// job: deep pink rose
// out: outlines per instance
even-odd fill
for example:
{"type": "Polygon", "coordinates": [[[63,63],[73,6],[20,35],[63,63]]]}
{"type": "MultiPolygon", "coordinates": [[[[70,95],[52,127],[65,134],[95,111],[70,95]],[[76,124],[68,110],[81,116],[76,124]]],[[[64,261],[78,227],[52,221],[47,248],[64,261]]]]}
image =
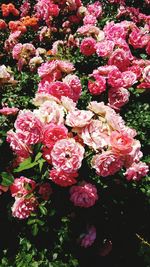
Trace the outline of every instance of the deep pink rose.
{"type": "Polygon", "coordinates": [[[97,1],[92,4],[87,5],[87,9],[88,13],[96,17],[97,18],[101,16],[102,12],[102,3],[101,5],[100,1],[97,1]]]}
{"type": "Polygon", "coordinates": [[[113,131],[110,136],[110,143],[112,147],[112,150],[116,152],[117,153],[124,155],[130,153],[132,149],[133,141],[134,141],[132,137],[130,136],[125,132],[123,132],[113,131]]]}
{"type": "Polygon", "coordinates": [[[70,190],[70,199],[74,204],[76,206],[87,208],[92,207],[98,199],[97,190],[95,186],[89,183],[83,183],[82,185],[76,186],[72,186],[70,190]]]}
{"type": "Polygon", "coordinates": [[[119,68],[120,71],[125,71],[130,64],[130,60],[128,55],[123,49],[119,49],[119,48],[115,50],[110,57],[108,61],[109,66],[110,65],[114,65],[119,68]]]}
{"type": "Polygon", "coordinates": [[[88,88],[91,94],[94,95],[99,95],[106,90],[106,80],[103,76],[99,75],[98,74],[95,81],[89,80],[88,83],[88,88]]]}
{"type": "Polygon", "coordinates": [[[7,142],[11,143],[10,144],[11,149],[20,157],[24,158],[24,159],[29,157],[32,152],[30,147],[26,144],[19,138],[18,134],[14,132],[11,130],[7,132],[7,142]]]}
{"type": "Polygon", "coordinates": [[[35,188],[36,184],[35,181],[34,181],[23,176],[19,177],[21,178],[15,178],[14,182],[13,183],[10,187],[11,195],[14,197],[19,197],[19,198],[31,193],[35,188]]]}
{"type": "Polygon", "coordinates": [[[103,177],[104,177],[108,176],[113,175],[121,169],[123,165],[123,159],[120,155],[115,152],[111,151],[107,151],[100,154],[98,154],[94,156],[91,163],[93,168],[95,169],[97,174],[103,177]]]}
{"type": "Polygon", "coordinates": [[[123,80],[121,71],[117,70],[113,70],[109,72],[108,77],[108,81],[109,85],[111,85],[113,87],[119,87],[123,86],[123,80]]]}
{"type": "Polygon", "coordinates": [[[38,143],[42,141],[43,130],[43,126],[41,122],[31,111],[25,110],[20,112],[15,122],[16,133],[18,134],[19,139],[23,141],[25,144],[29,145],[38,143]]]}
{"type": "Polygon", "coordinates": [[[89,15],[89,14],[85,16],[83,20],[84,25],[88,25],[86,24],[90,25],[88,24],[92,25],[96,25],[97,21],[96,17],[92,15],[89,15]]]}
{"type": "Polygon", "coordinates": [[[52,148],[57,141],[62,139],[67,138],[68,133],[68,129],[62,124],[63,125],[57,125],[53,123],[48,124],[50,125],[46,125],[43,131],[43,138],[42,143],[48,147],[48,148],[52,148]]]}
{"type": "Polygon", "coordinates": [[[72,92],[72,97],[73,101],[76,101],[74,102],[78,101],[79,98],[81,94],[82,88],[81,82],[79,78],[78,77],[78,76],[70,74],[68,74],[63,80],[63,82],[69,86],[71,88],[72,92]]]}
{"type": "Polygon", "coordinates": [[[52,193],[52,189],[50,184],[48,183],[44,183],[40,185],[38,193],[39,193],[44,200],[48,200],[50,196],[52,193]]]}
{"type": "Polygon", "coordinates": [[[83,146],[75,141],[73,138],[69,138],[67,139],[63,139],[56,142],[52,150],[51,155],[52,159],[52,163],[55,169],[58,169],[63,170],[63,171],[68,173],[72,173],[78,170],[81,166],[82,160],[83,160],[84,150],[83,146]]]}
{"type": "Polygon", "coordinates": [[[113,41],[109,40],[102,40],[102,41],[97,43],[95,46],[96,52],[98,56],[103,57],[108,57],[113,51],[115,44],[113,41]]]}
{"type": "Polygon", "coordinates": [[[80,46],[80,50],[82,54],[86,56],[90,56],[94,54],[95,52],[95,46],[96,42],[94,38],[90,37],[86,37],[88,38],[83,39],[80,46]]]}
{"type": "Polygon", "coordinates": [[[33,197],[29,198],[16,198],[16,199],[12,207],[12,216],[17,218],[20,219],[24,219],[28,218],[31,214],[31,213],[35,212],[38,205],[37,200],[33,197]]]}
{"type": "Polygon", "coordinates": [[[116,110],[118,110],[127,103],[128,103],[130,94],[128,90],[122,87],[120,88],[111,88],[108,93],[108,97],[109,105],[116,110]]]}
{"type": "Polygon", "coordinates": [[[69,173],[65,172],[62,170],[56,169],[52,169],[50,172],[50,179],[55,183],[60,186],[65,187],[70,186],[76,183],[77,182],[76,179],[78,177],[78,173],[76,172],[69,173]]]}
{"type": "Polygon", "coordinates": [[[88,247],[92,246],[92,245],[94,242],[96,238],[96,228],[93,226],[92,226],[88,228],[88,232],[86,234],[82,234],[80,239],[80,243],[81,247],[87,248],[88,247]]]}

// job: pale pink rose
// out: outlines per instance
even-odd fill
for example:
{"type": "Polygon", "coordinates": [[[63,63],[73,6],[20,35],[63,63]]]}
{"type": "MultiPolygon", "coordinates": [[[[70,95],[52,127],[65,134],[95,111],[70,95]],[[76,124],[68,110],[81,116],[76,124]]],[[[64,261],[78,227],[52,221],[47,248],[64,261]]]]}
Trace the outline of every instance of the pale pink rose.
{"type": "Polygon", "coordinates": [[[5,65],[1,65],[0,68],[0,81],[3,80],[3,79],[8,81],[9,80],[11,76],[8,70],[8,69],[5,65]]]}
{"type": "Polygon", "coordinates": [[[40,185],[38,193],[41,195],[42,199],[47,200],[49,200],[49,198],[52,193],[53,192],[50,184],[48,183],[44,183],[40,185]]]}
{"type": "Polygon", "coordinates": [[[40,65],[43,63],[43,60],[41,56],[34,56],[34,57],[30,59],[29,64],[30,70],[33,71],[40,65]]]}
{"type": "Polygon", "coordinates": [[[123,87],[128,88],[130,87],[137,82],[137,77],[135,73],[129,70],[127,71],[126,71],[122,73],[123,87]]]}
{"type": "Polygon", "coordinates": [[[28,43],[24,43],[24,44],[19,43],[15,45],[12,51],[13,60],[14,59],[18,60],[18,70],[21,71],[24,64],[25,65],[26,65],[30,59],[30,57],[35,55],[36,54],[36,50],[34,46],[32,44],[28,43]]]}
{"type": "Polygon", "coordinates": [[[129,53],[127,53],[122,49],[119,48],[115,50],[111,55],[108,61],[109,66],[110,65],[114,65],[119,68],[120,71],[125,71],[130,64],[130,60],[128,54],[129,53]]]}
{"type": "Polygon", "coordinates": [[[93,157],[91,163],[92,168],[94,168],[95,169],[97,174],[100,176],[104,177],[108,176],[113,175],[120,170],[123,166],[123,162],[124,162],[122,157],[117,153],[112,151],[107,151],[100,154],[98,154],[93,157]]]}
{"type": "Polygon", "coordinates": [[[122,23],[116,23],[116,24],[112,21],[110,22],[108,22],[104,28],[104,32],[107,39],[111,40],[115,40],[119,38],[125,39],[126,37],[126,32],[124,28],[121,24],[122,23]]]}
{"type": "Polygon", "coordinates": [[[102,76],[100,75],[95,76],[96,80],[95,81],[89,80],[88,83],[88,88],[91,94],[94,95],[99,95],[106,90],[106,79],[102,76]]]}
{"type": "Polygon", "coordinates": [[[86,126],[82,129],[81,135],[81,139],[82,137],[84,143],[95,150],[100,150],[108,146],[109,142],[108,129],[106,124],[101,121],[97,120],[91,120],[90,124],[86,126]]]}
{"type": "Polygon", "coordinates": [[[0,114],[7,116],[10,115],[16,115],[18,113],[19,109],[17,108],[13,108],[5,107],[5,106],[1,109],[0,110],[0,114]]]}
{"type": "Polygon", "coordinates": [[[76,107],[76,103],[71,99],[67,97],[63,96],[61,98],[61,102],[63,106],[67,112],[70,111],[74,110],[76,107]]]}
{"type": "Polygon", "coordinates": [[[66,125],[72,127],[83,127],[88,124],[90,123],[91,119],[92,118],[94,114],[91,111],[81,110],[76,109],[72,111],[67,114],[66,121],[66,125]]]}
{"type": "Polygon", "coordinates": [[[23,110],[22,112],[21,110],[16,120],[14,125],[16,129],[16,133],[18,134],[19,139],[23,141],[24,143],[28,145],[35,144],[41,142],[43,134],[43,125],[39,119],[35,116],[33,112],[27,110],[23,110]]]}
{"type": "Polygon", "coordinates": [[[115,108],[113,109],[118,110],[127,103],[128,103],[130,94],[128,90],[122,87],[120,88],[111,88],[108,93],[108,99],[110,107],[115,108]]]}
{"type": "Polygon", "coordinates": [[[62,139],[67,138],[68,132],[68,130],[63,124],[57,125],[53,123],[49,123],[51,124],[46,125],[43,130],[43,138],[42,143],[49,148],[52,148],[57,141],[62,139]]]}
{"type": "Polygon", "coordinates": [[[56,98],[55,97],[48,94],[42,93],[37,93],[36,92],[35,97],[32,102],[34,105],[38,107],[42,105],[44,102],[49,101],[53,101],[59,104],[60,104],[60,101],[56,98]]]}
{"type": "MultiPolygon", "coordinates": [[[[51,78],[51,76],[53,77],[57,75],[54,75],[55,72],[57,68],[57,60],[51,60],[53,61],[43,63],[38,69],[38,76],[39,74],[40,78],[44,78],[45,76],[50,75],[51,78]]],[[[61,73],[60,76],[61,78],[61,73]]],[[[53,80],[52,78],[51,80],[53,80]]]]}
{"type": "Polygon", "coordinates": [[[31,213],[35,212],[38,205],[37,200],[33,197],[29,198],[16,198],[16,199],[12,207],[12,216],[15,217],[19,219],[27,219],[31,214],[31,213]]]}
{"type": "Polygon", "coordinates": [[[109,127],[111,130],[112,131],[116,130],[119,131],[127,131],[125,124],[125,123],[122,117],[111,108],[107,110],[106,113],[105,118],[109,127]]]}
{"type": "Polygon", "coordinates": [[[8,52],[12,51],[13,47],[18,43],[18,40],[22,33],[20,32],[22,31],[17,31],[10,33],[9,37],[8,38],[7,40],[6,38],[4,45],[4,49],[8,52]]]}
{"type": "Polygon", "coordinates": [[[96,41],[95,39],[91,37],[86,37],[88,38],[84,38],[81,43],[80,48],[81,53],[86,56],[90,56],[94,54],[96,50],[95,49],[96,41]]]}
{"type": "Polygon", "coordinates": [[[113,41],[109,40],[102,40],[102,41],[97,43],[95,46],[96,52],[99,57],[108,57],[113,51],[115,44],[113,41]]]}
{"type": "Polygon", "coordinates": [[[121,71],[117,70],[113,70],[109,72],[108,77],[108,84],[112,86],[113,87],[119,87],[123,86],[123,80],[121,71]]]}
{"type": "Polygon", "coordinates": [[[142,75],[143,73],[143,78],[145,82],[150,83],[150,65],[148,66],[146,66],[143,70],[142,75]]]}
{"type": "Polygon", "coordinates": [[[130,181],[131,180],[137,181],[141,180],[142,177],[146,176],[149,171],[149,169],[147,165],[145,164],[147,163],[141,162],[137,162],[139,163],[134,163],[128,168],[124,174],[126,178],[126,179],[130,181]]]}
{"type": "Polygon", "coordinates": [[[81,247],[87,248],[88,247],[92,246],[92,245],[94,242],[96,238],[96,228],[93,226],[89,227],[87,230],[89,231],[85,234],[82,234],[80,238],[80,243],[81,247]]]}
{"type": "Polygon", "coordinates": [[[65,187],[70,186],[76,183],[77,182],[76,179],[78,177],[78,173],[76,172],[69,173],[65,172],[62,170],[56,169],[52,169],[50,172],[50,179],[55,183],[60,186],[65,187]]]}
{"type": "Polygon", "coordinates": [[[70,62],[65,60],[57,60],[58,68],[59,68],[61,72],[68,74],[74,71],[75,69],[73,63],[70,62]]]}
{"type": "Polygon", "coordinates": [[[55,169],[59,169],[65,171],[63,172],[71,173],[77,171],[81,166],[85,150],[84,149],[82,145],[77,142],[72,138],[67,138],[69,139],[63,139],[56,142],[51,152],[52,162],[53,165],[55,169]]]}
{"type": "Polygon", "coordinates": [[[100,1],[97,1],[92,4],[89,4],[87,7],[87,9],[88,13],[96,17],[97,18],[101,16],[102,14],[102,5],[100,1]]]}
{"type": "Polygon", "coordinates": [[[83,183],[82,185],[76,186],[72,186],[70,190],[70,199],[74,204],[76,206],[87,208],[92,207],[98,199],[98,197],[97,190],[95,186],[89,183],[83,183]]]}
{"type": "Polygon", "coordinates": [[[110,143],[113,151],[115,151],[115,152],[120,154],[123,155],[130,153],[132,150],[132,144],[133,146],[134,139],[125,132],[121,132],[113,131],[110,136],[110,143]]]}
{"type": "Polygon", "coordinates": [[[68,74],[63,80],[63,82],[69,86],[71,88],[73,96],[72,97],[73,101],[76,101],[74,102],[78,101],[79,98],[81,94],[82,88],[81,82],[79,78],[78,77],[78,76],[70,74],[68,74]]]}
{"type": "Polygon", "coordinates": [[[103,40],[105,36],[103,31],[102,31],[97,27],[93,25],[88,24],[83,26],[82,25],[79,29],[78,27],[77,33],[78,33],[85,36],[93,36],[97,38],[99,42],[100,41],[103,40]]]}
{"type": "Polygon", "coordinates": [[[96,17],[92,15],[87,14],[84,18],[83,20],[83,24],[86,25],[96,25],[97,21],[96,17]]]}
{"type": "Polygon", "coordinates": [[[30,147],[21,140],[20,139],[17,133],[16,133],[11,130],[7,132],[7,142],[11,143],[10,144],[11,149],[20,157],[24,158],[24,159],[29,157],[32,152],[30,147]]]}
{"type": "Polygon", "coordinates": [[[23,176],[19,177],[21,178],[15,178],[15,179],[13,183],[10,187],[11,194],[13,197],[17,197],[20,198],[28,194],[32,193],[36,186],[36,185],[35,181],[34,181],[23,176]]]}
{"type": "Polygon", "coordinates": [[[64,110],[63,106],[62,106],[53,100],[45,101],[40,107],[38,110],[34,110],[34,114],[45,124],[51,123],[58,124],[58,125],[63,123],[64,121],[64,110]]]}
{"type": "Polygon", "coordinates": [[[87,108],[96,114],[97,114],[103,117],[105,116],[107,111],[114,112],[113,109],[112,109],[104,104],[104,102],[91,101],[88,106],[87,108]]]}

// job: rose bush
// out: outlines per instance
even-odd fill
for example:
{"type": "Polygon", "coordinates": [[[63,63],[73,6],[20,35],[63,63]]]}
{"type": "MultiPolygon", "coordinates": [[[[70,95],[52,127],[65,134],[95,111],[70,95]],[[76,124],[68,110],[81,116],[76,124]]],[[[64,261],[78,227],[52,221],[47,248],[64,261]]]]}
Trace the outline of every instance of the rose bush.
{"type": "Polygon", "coordinates": [[[150,117],[148,98],[150,83],[150,30],[149,1],[109,0],[94,1],[78,0],[30,0],[10,1],[3,0],[0,6],[0,97],[1,101],[0,112],[0,201],[1,218],[0,222],[1,246],[0,254],[2,259],[0,266],[15,266],[19,267],[34,266],[79,266],[83,267],[114,266],[133,266],[146,267],[150,264],[148,251],[150,238],[148,228],[150,219],[148,214],[149,202],[149,155],[148,150],[150,143],[148,133],[150,117]]]}

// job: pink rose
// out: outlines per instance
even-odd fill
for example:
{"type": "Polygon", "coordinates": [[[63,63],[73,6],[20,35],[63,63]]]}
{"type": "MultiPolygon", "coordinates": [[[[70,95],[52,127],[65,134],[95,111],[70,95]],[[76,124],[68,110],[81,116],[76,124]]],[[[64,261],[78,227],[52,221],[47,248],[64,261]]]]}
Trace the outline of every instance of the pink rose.
{"type": "Polygon", "coordinates": [[[108,93],[108,97],[109,105],[116,110],[118,110],[127,103],[128,103],[130,94],[128,90],[122,87],[120,88],[111,88],[108,93]]]}
{"type": "Polygon", "coordinates": [[[104,32],[107,39],[112,40],[116,40],[120,38],[125,39],[126,37],[126,32],[124,28],[121,24],[122,23],[116,23],[116,24],[112,21],[108,23],[107,23],[105,27],[104,28],[104,32]]]}
{"type": "Polygon", "coordinates": [[[143,73],[143,78],[146,83],[150,83],[150,65],[148,66],[146,66],[143,70],[142,75],[143,73]]]}
{"type": "Polygon", "coordinates": [[[96,81],[89,80],[88,83],[88,88],[91,94],[94,95],[99,95],[106,90],[106,80],[103,76],[97,75],[96,80],[96,81]]]}
{"type": "Polygon", "coordinates": [[[88,13],[96,17],[97,18],[101,16],[102,14],[102,4],[98,1],[97,1],[92,4],[87,5],[87,9],[88,13]]]}
{"type": "Polygon", "coordinates": [[[62,139],[67,138],[68,132],[68,130],[63,124],[59,125],[58,125],[51,123],[48,125],[47,124],[43,131],[43,138],[42,143],[48,147],[48,148],[52,148],[57,141],[62,139]]]}
{"type": "Polygon", "coordinates": [[[99,57],[108,57],[113,51],[115,44],[113,41],[109,40],[102,40],[102,41],[97,43],[95,46],[96,52],[99,57]]]}
{"type": "Polygon", "coordinates": [[[52,159],[52,163],[55,169],[57,169],[57,168],[65,172],[70,173],[77,171],[81,166],[82,160],[83,160],[84,150],[83,146],[75,141],[73,138],[69,138],[67,139],[63,139],[56,142],[52,150],[51,155],[52,159]]]}
{"type": "Polygon", "coordinates": [[[95,39],[92,38],[92,37],[88,37],[84,39],[83,39],[80,46],[80,50],[82,54],[86,56],[90,56],[94,54],[95,52],[95,46],[96,42],[95,39]]]}
{"type": "Polygon", "coordinates": [[[130,87],[137,82],[137,77],[135,73],[129,70],[127,71],[126,71],[122,73],[123,87],[128,88],[130,87]]]}
{"type": "Polygon", "coordinates": [[[12,207],[12,216],[17,218],[20,219],[24,219],[28,218],[31,214],[31,213],[35,212],[36,209],[38,205],[37,200],[33,197],[29,198],[16,198],[16,199],[12,207]]]}
{"type": "Polygon", "coordinates": [[[53,82],[49,83],[48,88],[47,86],[47,91],[46,93],[50,94],[59,99],[61,99],[61,96],[65,96],[71,98],[71,99],[73,98],[73,94],[71,89],[70,86],[65,83],[60,81],[55,81],[57,82],[53,82]]]}
{"type": "Polygon", "coordinates": [[[19,110],[20,109],[16,108],[2,107],[4,108],[0,109],[0,114],[7,116],[10,115],[16,115],[19,110]]]}
{"type": "Polygon", "coordinates": [[[92,227],[88,228],[88,232],[85,234],[81,235],[80,242],[81,247],[87,248],[88,247],[92,246],[92,245],[94,242],[96,238],[96,228],[94,226],[90,226],[92,227]]]}
{"type": "Polygon", "coordinates": [[[81,82],[79,78],[78,77],[78,76],[70,74],[68,74],[63,80],[63,82],[69,86],[71,88],[72,92],[72,97],[73,101],[76,101],[74,102],[78,101],[79,98],[81,94],[82,88],[81,82]]]}
{"type": "Polygon", "coordinates": [[[43,126],[41,122],[31,111],[25,110],[20,112],[15,122],[16,133],[18,134],[19,139],[23,141],[25,144],[29,145],[38,143],[42,141],[43,130],[43,126]]]}
{"type": "Polygon", "coordinates": [[[149,56],[150,54],[150,40],[149,40],[146,47],[146,52],[149,56]]]}
{"type": "Polygon", "coordinates": [[[142,73],[142,67],[141,69],[139,65],[132,65],[132,66],[128,68],[128,70],[134,73],[135,73],[135,74],[138,80],[139,78],[140,80],[142,73]]]}
{"type": "Polygon", "coordinates": [[[72,111],[67,114],[66,119],[66,125],[72,127],[83,127],[88,124],[90,123],[90,121],[94,114],[91,111],[81,110],[76,109],[72,111]]]}
{"type": "Polygon", "coordinates": [[[107,125],[105,125],[102,121],[96,120],[91,120],[90,124],[84,127],[82,130],[81,134],[81,138],[82,138],[84,143],[95,150],[100,150],[108,146],[109,142],[108,130],[107,125]]]}
{"type": "Polygon", "coordinates": [[[14,182],[13,183],[10,187],[11,195],[14,197],[19,197],[19,198],[31,193],[32,193],[36,186],[36,185],[35,181],[32,180],[22,176],[19,178],[15,178],[14,182]]]}
{"type": "Polygon", "coordinates": [[[83,21],[84,25],[90,24],[91,25],[96,25],[97,21],[96,17],[92,15],[87,14],[84,18],[83,21]]]}
{"type": "Polygon", "coordinates": [[[52,193],[52,189],[50,184],[48,183],[44,183],[40,185],[38,193],[41,195],[42,199],[47,200],[48,200],[50,196],[52,193]]]}
{"type": "Polygon", "coordinates": [[[120,71],[125,71],[130,64],[130,60],[128,55],[123,49],[119,49],[119,48],[115,50],[111,55],[108,61],[109,66],[110,65],[114,65],[119,68],[120,71]]]}
{"type": "Polygon", "coordinates": [[[130,136],[125,132],[121,132],[113,131],[110,136],[110,143],[112,147],[112,150],[119,154],[124,155],[130,153],[132,149],[133,141],[134,141],[132,137],[130,136]]]}
{"type": "Polygon", "coordinates": [[[109,72],[108,77],[108,81],[109,85],[111,85],[113,87],[119,87],[123,86],[123,82],[122,73],[118,70],[113,70],[109,72]]]}
{"type": "Polygon", "coordinates": [[[89,183],[83,183],[82,185],[78,186],[72,186],[70,190],[70,199],[74,204],[76,206],[87,208],[92,207],[98,199],[97,190],[95,186],[89,183]]]}
{"type": "Polygon", "coordinates": [[[56,169],[52,169],[50,172],[50,179],[55,183],[60,186],[65,187],[70,186],[76,183],[77,182],[76,179],[78,177],[78,173],[76,172],[69,173],[65,172],[62,170],[56,169]]]}
{"type": "Polygon", "coordinates": [[[91,162],[92,168],[94,168],[95,169],[97,174],[100,176],[104,177],[108,176],[113,175],[121,169],[123,165],[123,158],[119,156],[116,152],[111,151],[107,151],[100,154],[98,154],[94,156],[91,162]]]}
{"type": "Polygon", "coordinates": [[[131,180],[139,181],[142,177],[146,176],[149,171],[149,169],[147,165],[145,164],[147,163],[141,162],[137,162],[139,163],[134,163],[128,168],[124,174],[126,178],[126,179],[130,181],[131,180]]]}
{"type": "Polygon", "coordinates": [[[31,152],[31,148],[20,139],[17,133],[16,133],[11,130],[7,132],[7,142],[11,143],[10,144],[11,149],[20,157],[24,158],[25,159],[29,157],[32,151],[31,152]]]}
{"type": "Polygon", "coordinates": [[[144,48],[147,44],[150,39],[149,35],[147,34],[143,35],[141,31],[137,28],[134,28],[130,34],[129,37],[129,42],[135,49],[140,48],[144,48]]]}

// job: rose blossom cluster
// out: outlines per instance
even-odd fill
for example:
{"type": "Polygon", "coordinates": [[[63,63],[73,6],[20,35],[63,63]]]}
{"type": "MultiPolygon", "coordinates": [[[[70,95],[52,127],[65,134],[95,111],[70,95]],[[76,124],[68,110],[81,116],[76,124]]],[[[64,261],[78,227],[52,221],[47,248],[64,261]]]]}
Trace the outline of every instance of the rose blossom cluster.
{"type": "Polygon", "coordinates": [[[72,63],[68,61],[56,60],[51,60],[53,61],[43,63],[38,69],[38,73],[41,79],[41,80],[38,86],[38,93],[51,95],[59,99],[63,96],[69,97],[71,99],[75,102],[78,101],[79,97],[80,97],[82,88],[80,80],[77,75],[71,73],[75,70],[75,69],[72,63]]]}
{"type": "MultiPolygon", "coordinates": [[[[35,144],[41,143],[41,151],[49,170],[49,180],[61,187],[73,186],[70,189],[70,200],[76,206],[83,208],[89,208],[93,206],[99,198],[97,189],[95,185],[86,181],[86,176],[81,178],[80,171],[86,150],[89,149],[93,155],[91,162],[91,167],[96,170],[97,175],[104,177],[114,175],[122,169],[127,169],[124,173],[127,180],[139,180],[148,173],[148,166],[144,163],[140,161],[142,155],[140,142],[135,139],[136,131],[126,126],[121,116],[114,111],[110,106],[106,105],[102,102],[91,101],[86,110],[81,110],[76,107],[76,103],[68,97],[62,95],[61,100],[49,94],[37,93],[33,103],[38,107],[31,112],[27,110],[20,111],[14,125],[15,129],[7,132],[7,140],[17,157],[16,162],[20,162],[32,155],[35,144]]],[[[27,193],[26,187],[23,189],[22,180],[16,180],[11,190],[13,196],[17,197],[17,203],[13,209],[13,214],[17,209],[18,205],[22,205],[22,201],[22,196],[27,193]],[[20,198],[18,201],[18,195],[20,198]]],[[[44,76],[48,69],[46,68],[39,73],[44,76]]],[[[31,189],[35,183],[29,181],[31,189]]],[[[39,190],[43,194],[45,187],[39,190]]]]}

